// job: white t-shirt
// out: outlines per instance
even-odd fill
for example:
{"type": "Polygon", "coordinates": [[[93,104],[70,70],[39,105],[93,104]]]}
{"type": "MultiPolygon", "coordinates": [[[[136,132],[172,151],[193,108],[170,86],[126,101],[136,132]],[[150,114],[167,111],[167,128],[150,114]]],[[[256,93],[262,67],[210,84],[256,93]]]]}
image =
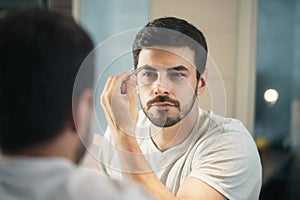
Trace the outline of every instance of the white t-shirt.
{"type": "Polygon", "coordinates": [[[82,169],[78,168],[68,160],[59,157],[47,158],[11,157],[5,157],[0,159],[0,199],[3,200],[100,200],[105,199],[110,200],[125,199],[129,200],[136,199],[150,199],[147,193],[134,183],[127,183],[119,181],[112,181],[106,176],[92,170],[82,169]]]}
{"type": "MultiPolygon", "coordinates": [[[[153,142],[150,136],[149,121],[141,111],[140,114],[136,133],[138,142],[143,153],[156,175],[175,196],[183,181],[188,177],[194,177],[199,179],[212,187],[229,199],[243,200],[246,199],[258,199],[262,181],[262,171],[260,159],[255,143],[251,135],[242,124],[241,122],[235,119],[221,117],[210,112],[199,109],[199,114],[196,125],[190,135],[180,144],[165,151],[161,152],[153,142]]],[[[114,148],[110,143],[110,129],[108,129],[102,144],[103,146],[100,156],[103,170],[111,177],[116,178],[121,178],[122,176],[118,160],[118,156],[114,148]]]]}

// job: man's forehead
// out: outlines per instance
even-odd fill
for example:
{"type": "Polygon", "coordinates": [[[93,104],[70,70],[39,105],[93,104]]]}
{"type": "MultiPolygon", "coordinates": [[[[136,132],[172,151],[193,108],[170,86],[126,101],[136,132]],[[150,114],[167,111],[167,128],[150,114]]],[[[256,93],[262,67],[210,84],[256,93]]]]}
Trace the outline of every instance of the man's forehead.
{"type": "Polygon", "coordinates": [[[151,55],[158,55],[167,57],[168,56],[174,56],[182,60],[183,60],[191,65],[195,65],[195,53],[191,48],[187,47],[179,47],[161,46],[156,46],[154,47],[149,47],[141,49],[140,56],[144,56],[147,55],[151,57],[151,55]]]}

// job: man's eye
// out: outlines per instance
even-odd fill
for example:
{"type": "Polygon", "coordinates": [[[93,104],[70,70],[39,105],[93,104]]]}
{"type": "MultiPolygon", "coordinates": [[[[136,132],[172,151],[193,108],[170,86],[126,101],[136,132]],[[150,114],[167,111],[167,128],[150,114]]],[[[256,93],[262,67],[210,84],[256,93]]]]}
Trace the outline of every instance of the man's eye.
{"type": "Polygon", "coordinates": [[[142,76],[149,77],[156,77],[156,73],[152,72],[146,72],[142,74],[144,75],[142,76]]]}
{"type": "Polygon", "coordinates": [[[186,75],[176,72],[172,72],[174,73],[170,73],[169,76],[173,78],[180,78],[185,76],[186,75]]]}

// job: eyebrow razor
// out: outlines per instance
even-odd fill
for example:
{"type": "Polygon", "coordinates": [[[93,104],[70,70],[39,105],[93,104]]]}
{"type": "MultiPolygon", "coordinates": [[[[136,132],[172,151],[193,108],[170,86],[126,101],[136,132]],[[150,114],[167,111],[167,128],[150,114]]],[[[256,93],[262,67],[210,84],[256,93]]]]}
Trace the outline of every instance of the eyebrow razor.
{"type": "Polygon", "coordinates": [[[122,79],[121,88],[120,86],[121,93],[122,95],[126,95],[127,93],[127,83],[131,76],[134,75],[135,75],[142,70],[145,66],[143,66],[134,70],[128,75],[122,79]]]}

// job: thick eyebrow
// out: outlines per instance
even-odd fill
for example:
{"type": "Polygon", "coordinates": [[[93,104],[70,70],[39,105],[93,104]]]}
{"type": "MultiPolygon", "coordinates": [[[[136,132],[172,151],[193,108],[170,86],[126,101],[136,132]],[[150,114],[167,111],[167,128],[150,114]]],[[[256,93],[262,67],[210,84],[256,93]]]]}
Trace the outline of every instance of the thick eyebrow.
{"type": "MultiPolygon", "coordinates": [[[[180,66],[170,67],[172,68],[167,68],[166,72],[167,71],[175,71],[173,70],[180,71],[189,71],[187,68],[182,65],[178,65],[180,66]]],[[[137,73],[138,72],[142,70],[157,71],[157,69],[148,65],[146,65],[142,66],[143,67],[137,69],[137,73]]]]}
{"type": "Polygon", "coordinates": [[[187,68],[181,65],[178,66],[166,69],[168,70],[166,71],[174,71],[172,70],[181,71],[189,71],[187,68]]]}
{"type": "Polygon", "coordinates": [[[157,71],[155,68],[148,65],[144,65],[143,67],[142,65],[143,70],[146,70],[157,71]]]}

